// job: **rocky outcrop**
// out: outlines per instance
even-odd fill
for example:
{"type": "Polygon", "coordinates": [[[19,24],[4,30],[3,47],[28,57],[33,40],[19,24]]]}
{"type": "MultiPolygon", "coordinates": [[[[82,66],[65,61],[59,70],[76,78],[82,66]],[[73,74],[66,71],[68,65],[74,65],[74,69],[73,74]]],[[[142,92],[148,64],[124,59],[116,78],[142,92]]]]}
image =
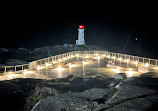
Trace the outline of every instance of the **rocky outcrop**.
{"type": "Polygon", "coordinates": [[[89,90],[79,93],[71,93],[71,92],[55,96],[49,97],[46,98],[39,101],[31,111],[60,111],[64,110],[69,111],[85,111],[93,109],[97,104],[98,103],[94,101],[97,99],[99,99],[106,95],[108,93],[108,89],[101,89],[96,88],[89,90]]]}
{"type": "Polygon", "coordinates": [[[7,111],[15,110],[16,111],[31,111],[29,110],[36,111],[65,111],[142,111],[147,110],[152,111],[158,108],[158,79],[156,78],[138,77],[134,77],[125,79],[121,79],[105,78],[101,76],[89,77],[84,78],[82,77],[76,77],[71,75],[66,78],[61,78],[50,80],[26,79],[15,79],[8,81],[0,81],[0,100],[1,108],[7,111]]]}
{"type": "Polygon", "coordinates": [[[41,96],[44,97],[55,95],[58,95],[59,93],[56,89],[48,87],[44,87],[37,93],[40,93],[41,96]]]}
{"type": "Polygon", "coordinates": [[[48,97],[39,101],[32,109],[31,111],[63,111],[61,110],[68,111],[117,111],[128,111],[133,111],[140,110],[138,111],[151,110],[157,108],[156,104],[158,103],[158,80],[156,79],[148,78],[128,78],[118,84],[114,83],[108,88],[95,88],[81,92],[77,93],[73,93],[71,92],[54,96],[48,97]]]}

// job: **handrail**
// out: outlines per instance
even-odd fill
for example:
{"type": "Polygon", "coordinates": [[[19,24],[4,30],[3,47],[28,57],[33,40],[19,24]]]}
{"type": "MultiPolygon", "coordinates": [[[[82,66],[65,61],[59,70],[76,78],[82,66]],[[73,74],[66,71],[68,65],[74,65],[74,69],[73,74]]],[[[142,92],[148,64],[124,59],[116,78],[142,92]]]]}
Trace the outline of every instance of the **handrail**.
{"type": "Polygon", "coordinates": [[[29,65],[30,64],[21,64],[21,65],[9,66],[0,66],[0,68],[9,67],[15,67],[16,66],[17,67],[29,65]]]}
{"type": "Polygon", "coordinates": [[[78,54],[87,54],[85,55],[90,54],[105,54],[105,56],[109,56],[110,55],[112,57],[116,57],[116,59],[121,57],[126,59],[130,59],[131,61],[131,57],[133,61],[137,61],[143,63],[143,64],[146,63],[146,59],[147,60],[149,64],[156,66],[158,66],[158,60],[150,58],[135,56],[136,55],[131,55],[118,53],[107,51],[73,51],[69,52],[61,54],[57,54],[56,56],[52,56],[50,57],[44,58],[30,62],[28,63],[30,64],[24,64],[12,66],[0,66],[0,68],[4,68],[4,73],[8,72],[7,71],[7,68],[14,68],[16,73],[16,68],[18,67],[22,67],[22,70],[24,70],[24,66],[28,65],[28,69],[30,69],[33,62],[35,63],[32,65],[37,65],[33,67],[36,69],[38,65],[42,65],[46,63],[48,63],[61,59],[66,58],[66,57],[78,54]],[[142,58],[142,62],[141,60],[142,58]]]}

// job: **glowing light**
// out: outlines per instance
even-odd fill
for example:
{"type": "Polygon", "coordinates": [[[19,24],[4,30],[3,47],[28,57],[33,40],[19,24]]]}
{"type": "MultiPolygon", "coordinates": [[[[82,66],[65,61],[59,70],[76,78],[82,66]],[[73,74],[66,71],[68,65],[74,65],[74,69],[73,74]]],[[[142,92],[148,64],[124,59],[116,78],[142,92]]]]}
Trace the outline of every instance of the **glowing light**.
{"type": "Polygon", "coordinates": [[[25,69],[23,73],[26,74],[26,70],[25,69]]]}
{"type": "Polygon", "coordinates": [[[105,53],[104,55],[101,56],[105,57],[105,53]]]}
{"type": "Polygon", "coordinates": [[[32,71],[23,70],[25,71],[22,73],[26,74],[33,73],[32,71]]]}
{"type": "Polygon", "coordinates": [[[66,58],[63,58],[63,60],[66,60],[66,58]]]}
{"type": "Polygon", "coordinates": [[[132,71],[132,69],[129,69],[129,71],[132,71]]]}
{"type": "Polygon", "coordinates": [[[129,71],[127,71],[128,76],[131,77],[132,77],[135,72],[136,71],[132,71],[132,69],[129,69],[129,71]]]}
{"type": "Polygon", "coordinates": [[[121,61],[123,59],[121,58],[117,59],[121,61]]]}
{"type": "Polygon", "coordinates": [[[11,74],[7,75],[9,79],[12,79],[16,77],[16,74],[11,74]]]}
{"type": "Polygon", "coordinates": [[[57,60],[60,62],[63,60],[59,59],[57,60]]]}
{"type": "Polygon", "coordinates": [[[108,58],[110,58],[110,56],[105,56],[108,58]]]}
{"type": "Polygon", "coordinates": [[[115,57],[115,56],[111,58],[113,59],[117,58],[115,57]]]}
{"type": "Polygon", "coordinates": [[[77,65],[71,64],[70,63],[69,68],[74,67],[77,65]]]}
{"type": "Polygon", "coordinates": [[[43,68],[44,67],[37,66],[38,71],[39,70],[43,68]]]}
{"type": "Polygon", "coordinates": [[[147,63],[142,66],[149,67],[149,64],[147,63]]]}
{"type": "Polygon", "coordinates": [[[139,61],[135,61],[134,63],[136,66],[137,68],[138,62],[139,61]]]}
{"type": "Polygon", "coordinates": [[[9,74],[12,74],[14,72],[10,71],[9,74]]]}
{"type": "Polygon", "coordinates": [[[98,54],[95,55],[98,56],[98,54]]]}
{"type": "Polygon", "coordinates": [[[59,67],[55,70],[58,70],[60,72],[64,69],[60,66],[57,66],[59,67]]]}
{"type": "Polygon", "coordinates": [[[135,61],[134,64],[138,64],[138,61],[135,61]]]}
{"type": "Polygon", "coordinates": [[[118,73],[120,73],[121,72],[119,67],[115,68],[117,69],[111,69],[114,71],[118,73]]]}
{"type": "Polygon", "coordinates": [[[117,67],[117,70],[120,70],[120,67],[117,67]]]}
{"type": "Polygon", "coordinates": [[[47,63],[46,63],[46,67],[52,65],[47,63]]]}
{"type": "Polygon", "coordinates": [[[83,64],[88,64],[88,62],[84,62],[83,60],[83,64]]]}
{"type": "Polygon", "coordinates": [[[72,58],[68,56],[67,58],[70,59],[68,58],[72,58]]]}
{"type": "Polygon", "coordinates": [[[71,58],[75,56],[71,55],[71,58]]]}
{"type": "Polygon", "coordinates": [[[84,25],[79,25],[79,29],[83,29],[84,27],[84,25]]]}
{"type": "Polygon", "coordinates": [[[126,62],[129,62],[129,59],[127,59],[126,62]]]}
{"type": "Polygon", "coordinates": [[[59,63],[54,61],[53,60],[53,64],[59,63]]]}
{"type": "Polygon", "coordinates": [[[79,55],[80,54],[75,55],[77,56],[77,60],[78,62],[79,55]]]}
{"type": "Polygon", "coordinates": [[[97,59],[100,60],[100,57],[98,55],[97,59]]]}
{"type": "Polygon", "coordinates": [[[58,77],[61,78],[62,76],[62,72],[63,68],[60,66],[57,67],[59,68],[54,69],[58,71],[58,77]]]}
{"type": "Polygon", "coordinates": [[[84,57],[87,58],[91,58],[88,56],[84,57]]]}

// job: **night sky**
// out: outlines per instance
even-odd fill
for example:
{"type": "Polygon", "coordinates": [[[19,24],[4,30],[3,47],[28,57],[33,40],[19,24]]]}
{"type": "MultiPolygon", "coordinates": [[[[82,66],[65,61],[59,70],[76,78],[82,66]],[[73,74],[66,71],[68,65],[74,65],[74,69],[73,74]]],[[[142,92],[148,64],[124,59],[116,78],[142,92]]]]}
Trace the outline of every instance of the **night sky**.
{"type": "Polygon", "coordinates": [[[158,58],[158,46],[157,41],[158,35],[157,30],[158,32],[158,24],[157,20],[158,20],[157,14],[153,13],[129,13],[131,14],[113,12],[109,10],[77,10],[75,11],[54,11],[50,14],[22,13],[15,13],[11,12],[9,13],[5,13],[1,15],[1,29],[0,38],[1,36],[0,45],[1,48],[13,48],[22,47],[32,49],[39,47],[59,45],[66,43],[75,44],[75,40],[77,39],[78,24],[79,26],[81,24],[85,26],[85,39],[87,45],[94,45],[105,48],[107,50],[135,55],[138,55],[147,57],[158,58]]]}

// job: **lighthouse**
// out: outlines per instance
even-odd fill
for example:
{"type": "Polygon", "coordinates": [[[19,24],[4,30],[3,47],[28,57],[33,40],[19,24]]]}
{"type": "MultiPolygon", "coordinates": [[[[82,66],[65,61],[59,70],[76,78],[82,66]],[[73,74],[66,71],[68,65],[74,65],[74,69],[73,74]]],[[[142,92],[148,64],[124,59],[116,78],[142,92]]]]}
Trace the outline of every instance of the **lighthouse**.
{"type": "Polygon", "coordinates": [[[85,45],[84,34],[84,25],[79,25],[78,32],[78,40],[76,40],[76,45],[85,45]]]}

